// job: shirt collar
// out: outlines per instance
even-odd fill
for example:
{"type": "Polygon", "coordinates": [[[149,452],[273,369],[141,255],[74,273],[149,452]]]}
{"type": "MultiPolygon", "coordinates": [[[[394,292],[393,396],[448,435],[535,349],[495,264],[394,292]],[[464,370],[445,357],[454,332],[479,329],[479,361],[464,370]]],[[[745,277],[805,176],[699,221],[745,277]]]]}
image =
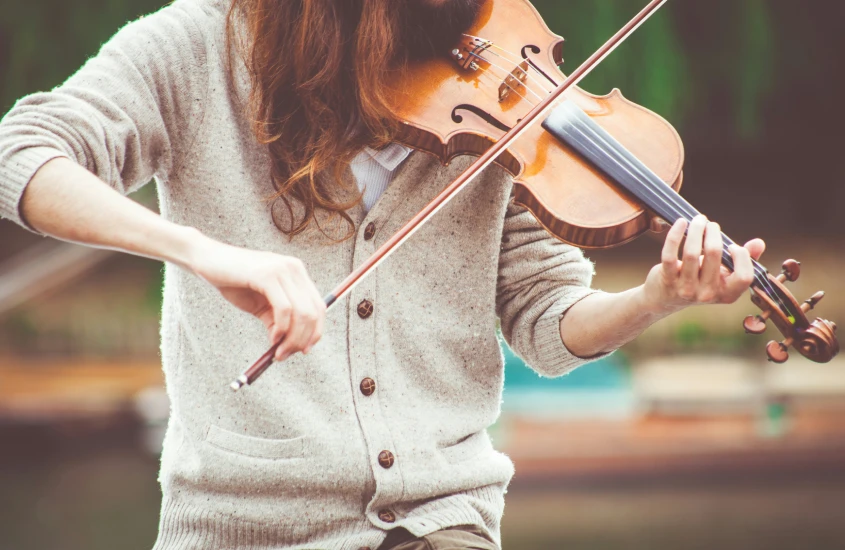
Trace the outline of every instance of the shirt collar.
{"type": "Polygon", "coordinates": [[[378,151],[369,147],[365,147],[365,151],[371,158],[377,162],[387,170],[392,172],[407,158],[413,150],[399,143],[393,142],[378,151]]]}

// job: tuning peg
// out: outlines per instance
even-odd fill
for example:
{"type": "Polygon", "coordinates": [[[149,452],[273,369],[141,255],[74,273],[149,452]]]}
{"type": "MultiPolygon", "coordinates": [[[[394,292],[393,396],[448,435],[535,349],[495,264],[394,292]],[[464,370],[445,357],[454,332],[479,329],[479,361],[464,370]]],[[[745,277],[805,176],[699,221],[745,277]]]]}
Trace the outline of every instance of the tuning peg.
{"type": "Polygon", "coordinates": [[[743,322],[743,327],[747,333],[754,334],[762,334],[766,329],[766,322],[770,315],[771,311],[765,311],[758,315],[750,315],[745,318],[743,322]]]}
{"type": "Polygon", "coordinates": [[[787,259],[782,265],[782,273],[777,277],[780,282],[784,282],[786,280],[793,282],[799,278],[801,271],[800,264],[801,263],[793,259],[787,259]]]}
{"type": "Polygon", "coordinates": [[[766,347],[766,351],[769,361],[776,363],[784,363],[789,359],[788,349],[794,339],[788,338],[782,342],[770,341],[766,347]]]}
{"type": "Polygon", "coordinates": [[[823,291],[819,291],[812,296],[808,299],[800,306],[803,312],[805,313],[812,309],[824,298],[825,294],[823,291]]]}

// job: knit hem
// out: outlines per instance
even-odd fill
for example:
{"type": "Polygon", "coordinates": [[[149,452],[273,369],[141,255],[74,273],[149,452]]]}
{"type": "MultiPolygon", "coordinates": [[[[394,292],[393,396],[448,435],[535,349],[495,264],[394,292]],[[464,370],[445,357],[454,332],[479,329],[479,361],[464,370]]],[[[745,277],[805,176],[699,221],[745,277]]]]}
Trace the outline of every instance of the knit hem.
{"type": "Polygon", "coordinates": [[[536,325],[535,342],[537,351],[543,362],[542,366],[531,365],[541,374],[551,377],[561,376],[581,365],[608,356],[613,351],[589,357],[581,357],[574,354],[567,348],[562,339],[560,332],[560,321],[569,309],[581,300],[590,295],[600,291],[588,288],[580,288],[566,293],[562,298],[558,300],[544,313],[539,318],[536,325]]]}
{"type": "Polygon", "coordinates": [[[362,547],[378,548],[386,536],[383,530],[377,529],[366,519],[355,520],[315,522],[304,518],[292,524],[264,523],[249,521],[202,509],[176,499],[164,498],[162,506],[158,538],[152,550],[201,550],[212,549],[265,550],[283,548],[290,550],[357,550],[362,547]],[[311,542],[316,539],[324,542],[311,542]]]}
{"type": "Polygon", "coordinates": [[[39,233],[26,222],[20,213],[20,203],[25,189],[37,171],[50,160],[61,157],[68,158],[67,154],[57,149],[50,147],[39,146],[26,148],[12,154],[3,164],[0,174],[0,179],[3,183],[0,187],[0,217],[8,219],[34,232],[39,233]]]}
{"type": "MultiPolygon", "coordinates": [[[[483,512],[474,506],[450,506],[427,511],[419,517],[414,517],[403,520],[401,526],[417,537],[422,537],[443,529],[464,525],[472,525],[484,530],[499,547],[501,546],[499,529],[500,516],[483,512]]],[[[465,495],[476,498],[484,502],[494,503],[503,499],[503,489],[495,484],[466,491],[465,495]]]]}

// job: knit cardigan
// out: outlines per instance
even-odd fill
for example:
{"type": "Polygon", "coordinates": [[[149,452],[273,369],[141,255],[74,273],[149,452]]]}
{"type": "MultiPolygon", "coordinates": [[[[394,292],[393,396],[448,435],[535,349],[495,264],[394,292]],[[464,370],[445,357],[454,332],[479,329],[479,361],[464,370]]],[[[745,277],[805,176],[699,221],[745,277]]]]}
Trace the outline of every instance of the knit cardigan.
{"type": "MultiPolygon", "coordinates": [[[[161,332],[161,356],[171,408],[159,473],[163,499],[156,550],[225,548],[353,550],[379,546],[389,529],[403,527],[418,536],[461,523],[481,526],[498,542],[506,487],[514,471],[508,456],[494,450],[486,430],[499,416],[503,384],[503,360],[495,331],[498,317],[505,340],[541,375],[560,376],[585,361],[570,354],[560,338],[559,322],[566,309],[589,293],[593,267],[578,249],[551,238],[528,211],[511,203],[511,178],[492,166],[328,313],[323,339],[308,355],[297,355],[271,368],[259,381],[235,394],[227,384],[269,347],[263,323],[229,304],[214,288],[177,266],[166,264],[161,332]],[[357,307],[366,300],[372,305],[370,315],[357,307]],[[361,387],[367,377],[375,386],[361,387]]],[[[400,166],[390,187],[366,215],[359,205],[349,212],[355,223],[354,237],[337,243],[313,226],[291,240],[274,226],[267,197],[273,194],[268,150],[254,139],[246,109],[247,80],[241,64],[228,65],[225,50],[226,0],[181,0],[126,26],[64,84],[50,92],[33,94],[20,100],[0,123],[0,215],[21,224],[19,200],[32,175],[50,158],[71,158],[124,194],[155,178],[162,216],[229,244],[301,258],[320,291],[327,293],[470,164],[463,156],[444,166],[426,153],[415,152],[400,166]]]]}

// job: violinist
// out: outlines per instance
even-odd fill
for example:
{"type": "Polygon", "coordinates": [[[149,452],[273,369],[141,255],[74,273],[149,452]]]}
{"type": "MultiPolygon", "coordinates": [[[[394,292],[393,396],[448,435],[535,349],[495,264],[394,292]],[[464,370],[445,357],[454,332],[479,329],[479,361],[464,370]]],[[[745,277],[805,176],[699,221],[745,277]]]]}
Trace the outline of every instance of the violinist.
{"type": "Polygon", "coordinates": [[[285,549],[378,549],[499,548],[504,493],[514,469],[508,457],[494,450],[486,431],[499,414],[504,369],[496,335],[497,318],[507,343],[542,376],[559,376],[632,340],[655,321],[691,305],[734,302],[753,282],[752,262],[764,251],[762,240],[731,248],[734,272],[721,267],[720,226],[702,217],[676,223],[667,234],[663,252],[641,286],[616,294],[590,289],[593,266],[578,249],[551,237],[527,210],[511,202],[511,177],[496,166],[490,168],[327,314],[321,294],[344,277],[471,162],[463,156],[447,165],[392,140],[400,123],[387,106],[386,93],[392,76],[450,48],[474,20],[483,0],[178,0],[157,12],[127,25],[60,88],[22,98],[0,123],[0,215],[43,235],[166,261],[161,333],[162,362],[172,407],[161,459],[160,481],[163,495],[157,550],[222,548],[285,549]],[[269,337],[281,362],[247,392],[233,393],[225,383],[266,349],[269,337]],[[153,178],[157,184],[160,216],[125,197],[153,178]]]}

